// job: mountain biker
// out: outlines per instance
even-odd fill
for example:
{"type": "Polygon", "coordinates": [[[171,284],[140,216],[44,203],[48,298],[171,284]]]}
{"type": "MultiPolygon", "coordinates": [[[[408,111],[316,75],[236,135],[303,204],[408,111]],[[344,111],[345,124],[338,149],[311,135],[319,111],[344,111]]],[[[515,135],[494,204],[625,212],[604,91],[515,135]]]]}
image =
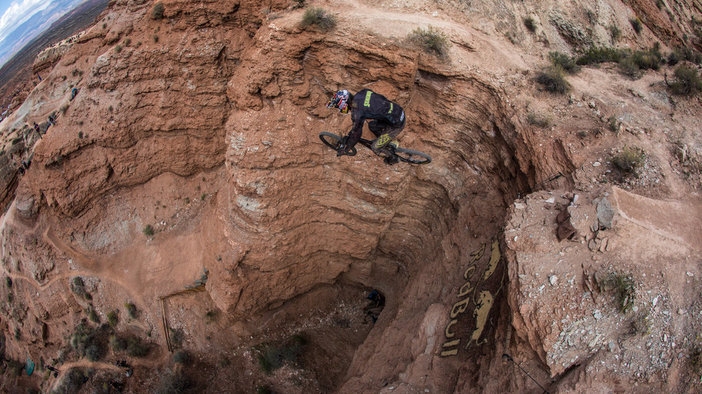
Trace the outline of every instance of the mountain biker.
{"type": "Polygon", "coordinates": [[[405,113],[401,106],[387,99],[383,96],[368,89],[363,89],[354,95],[347,90],[340,90],[335,93],[327,104],[327,108],[338,108],[341,113],[348,113],[350,109],[353,123],[353,127],[342,141],[337,151],[337,156],[347,154],[357,144],[361,137],[364,121],[369,118],[368,128],[377,137],[373,142],[371,147],[376,154],[381,153],[381,149],[388,145],[396,148],[400,145],[395,138],[403,129],[405,125],[405,113]]]}

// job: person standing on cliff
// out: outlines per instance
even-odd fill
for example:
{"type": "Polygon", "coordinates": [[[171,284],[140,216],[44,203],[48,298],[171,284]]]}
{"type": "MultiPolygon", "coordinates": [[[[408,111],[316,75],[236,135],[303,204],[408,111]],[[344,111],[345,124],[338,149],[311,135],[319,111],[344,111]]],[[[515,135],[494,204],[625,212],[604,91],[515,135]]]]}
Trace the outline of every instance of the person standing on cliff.
{"type": "MultiPolygon", "coordinates": [[[[389,100],[383,96],[368,89],[363,89],[354,95],[347,90],[339,90],[335,93],[327,104],[327,108],[337,108],[343,115],[350,111],[353,124],[352,128],[342,142],[337,151],[337,156],[348,154],[349,150],[355,146],[361,138],[363,126],[366,119],[371,119],[367,126],[377,138],[373,141],[372,148],[378,154],[382,148],[389,145],[395,148],[399,146],[396,137],[404,128],[406,119],[403,107],[389,100]]],[[[386,163],[393,164],[391,157],[386,157],[386,163]]]]}

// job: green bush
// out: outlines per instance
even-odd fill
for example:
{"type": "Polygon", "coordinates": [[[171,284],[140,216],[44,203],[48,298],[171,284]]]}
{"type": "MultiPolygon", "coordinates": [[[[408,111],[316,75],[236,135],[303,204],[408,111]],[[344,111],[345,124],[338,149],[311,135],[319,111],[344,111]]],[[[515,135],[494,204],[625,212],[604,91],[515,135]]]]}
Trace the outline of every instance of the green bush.
{"type": "Polygon", "coordinates": [[[534,20],[531,16],[529,16],[522,19],[525,27],[532,33],[534,33],[536,30],[536,24],[534,20]]]}
{"type": "Polygon", "coordinates": [[[75,349],[79,356],[86,357],[91,361],[96,361],[102,359],[107,352],[106,330],[102,329],[94,329],[83,320],[75,329],[70,341],[71,346],[75,349]]]}
{"type": "Polygon", "coordinates": [[[624,74],[634,78],[640,77],[642,70],[651,69],[658,70],[663,60],[658,43],[651,48],[643,51],[639,50],[633,52],[628,50],[624,50],[608,47],[590,47],[575,60],[576,65],[588,65],[609,62],[618,63],[621,72],[624,74]]]}
{"type": "Polygon", "coordinates": [[[114,328],[118,323],[118,311],[114,310],[112,311],[110,311],[107,315],[107,320],[109,325],[114,328]]]}
{"type": "Polygon", "coordinates": [[[99,316],[95,310],[92,306],[89,306],[86,311],[87,314],[90,320],[95,323],[99,323],[101,321],[100,320],[99,316]]]}
{"type": "Polygon", "coordinates": [[[153,236],[155,232],[153,227],[149,224],[144,227],[143,232],[146,236],[153,236]]]}
{"type": "Polygon", "coordinates": [[[680,95],[685,95],[689,96],[694,95],[702,91],[702,80],[696,68],[688,65],[681,65],[674,71],[675,80],[667,83],[673,94],[680,95]]]}
{"type": "Polygon", "coordinates": [[[618,41],[621,36],[621,30],[614,24],[613,24],[609,26],[610,37],[613,43],[618,41]]]}
{"type": "Polygon", "coordinates": [[[619,62],[624,55],[623,51],[609,47],[598,47],[594,46],[589,48],[580,56],[576,60],[576,65],[586,65],[597,64],[607,62],[619,62]]]}
{"type": "Polygon", "coordinates": [[[70,286],[73,293],[83,298],[88,300],[92,299],[92,298],[88,292],[86,291],[84,282],[82,278],[78,276],[73,278],[71,282],[71,286],[70,286]]]}
{"type": "Polygon", "coordinates": [[[436,55],[437,57],[444,58],[448,55],[449,43],[449,39],[444,33],[434,29],[430,25],[428,29],[418,28],[408,35],[408,41],[422,49],[425,52],[436,55]]]}
{"type": "Polygon", "coordinates": [[[139,338],[135,336],[130,336],[126,339],[127,343],[127,352],[130,356],[135,357],[143,357],[148,355],[150,349],[147,343],[145,343],[139,338]]]}
{"type": "Polygon", "coordinates": [[[115,352],[120,351],[126,350],[127,348],[127,340],[117,335],[111,335],[109,341],[111,349],[115,352]]]}
{"type": "Polygon", "coordinates": [[[128,314],[130,318],[135,319],[137,318],[138,314],[136,306],[133,303],[129,302],[128,302],[124,304],[124,305],[127,310],[128,314]]]}
{"type": "Polygon", "coordinates": [[[616,116],[613,115],[608,118],[607,124],[610,131],[614,132],[618,132],[620,128],[620,123],[616,116]]]}
{"type": "Polygon", "coordinates": [[[303,29],[313,26],[317,26],[323,31],[329,31],[335,28],[337,23],[336,17],[325,10],[321,8],[313,7],[307,9],[303,15],[303,18],[300,25],[303,29]]]}
{"type": "Polygon", "coordinates": [[[549,52],[549,58],[553,66],[560,66],[563,70],[569,74],[575,74],[581,69],[573,58],[567,55],[557,51],[549,52]]]}
{"type": "Polygon", "coordinates": [[[693,63],[698,64],[702,63],[702,54],[696,50],[685,47],[674,49],[668,56],[667,61],[668,65],[673,66],[677,64],[681,61],[688,61],[693,63]]]}
{"type": "Polygon", "coordinates": [[[154,6],[151,13],[151,18],[154,20],[158,20],[163,19],[165,10],[163,3],[159,2],[154,5],[154,6]]]}
{"type": "Polygon", "coordinates": [[[552,93],[564,94],[570,90],[570,85],[565,79],[564,72],[561,66],[551,66],[538,74],[535,81],[542,85],[543,85],[546,90],[552,93]]]}
{"type": "Polygon", "coordinates": [[[641,33],[643,29],[643,25],[640,19],[638,18],[632,18],[631,20],[630,18],[630,22],[632,26],[632,27],[637,34],[639,34],[641,33]]]}

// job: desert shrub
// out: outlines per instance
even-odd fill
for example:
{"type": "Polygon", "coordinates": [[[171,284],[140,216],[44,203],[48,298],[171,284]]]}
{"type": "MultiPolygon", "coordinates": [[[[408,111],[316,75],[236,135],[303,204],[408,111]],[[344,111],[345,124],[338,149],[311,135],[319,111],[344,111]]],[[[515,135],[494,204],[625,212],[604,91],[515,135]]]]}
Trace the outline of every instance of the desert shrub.
{"type": "Polygon", "coordinates": [[[523,23],[526,28],[532,33],[534,33],[536,30],[536,24],[534,20],[531,16],[530,16],[523,18],[523,23]]]}
{"type": "Polygon", "coordinates": [[[444,33],[434,29],[431,25],[428,29],[418,28],[408,35],[408,41],[422,49],[424,52],[436,55],[437,57],[444,58],[448,55],[449,43],[449,39],[444,33]]]}
{"type": "Polygon", "coordinates": [[[180,350],[173,354],[173,361],[176,363],[184,365],[190,365],[192,362],[192,357],[187,351],[183,350],[180,350]]]}
{"type": "Polygon", "coordinates": [[[162,2],[157,2],[152,9],[151,16],[152,20],[158,20],[163,19],[165,11],[165,8],[162,2]]]}
{"type": "Polygon", "coordinates": [[[71,286],[70,286],[73,293],[81,297],[86,298],[88,293],[87,293],[83,279],[79,276],[73,278],[71,282],[71,286]]]}
{"type": "Polygon", "coordinates": [[[306,0],[295,0],[293,7],[293,9],[295,9],[304,8],[306,5],[306,0]]]}
{"type": "Polygon", "coordinates": [[[581,65],[586,65],[597,64],[607,62],[619,62],[623,56],[623,51],[609,47],[598,47],[594,46],[589,48],[581,55],[576,60],[576,64],[581,65]]]}
{"type": "Polygon", "coordinates": [[[674,71],[675,79],[671,82],[667,83],[673,94],[680,95],[688,95],[688,96],[696,94],[702,91],[702,80],[696,68],[683,64],[674,71]]]}
{"type": "Polygon", "coordinates": [[[115,48],[115,52],[118,53],[120,53],[122,51],[122,47],[121,45],[117,45],[115,48]]]}
{"type": "Polygon", "coordinates": [[[688,61],[692,63],[698,64],[702,63],[702,53],[692,49],[685,47],[680,48],[676,48],[669,54],[667,59],[668,65],[672,66],[676,65],[679,61],[688,61]]]}
{"type": "Polygon", "coordinates": [[[177,394],[184,393],[194,385],[189,378],[184,374],[182,370],[178,370],[176,371],[167,373],[161,376],[158,387],[156,391],[157,394],[177,394]]]}
{"type": "Polygon", "coordinates": [[[214,310],[208,310],[205,315],[206,321],[209,323],[216,321],[219,316],[219,311],[216,309],[212,309],[214,310]]]}
{"type": "Polygon", "coordinates": [[[535,81],[542,85],[548,92],[555,93],[564,94],[571,88],[565,78],[563,69],[559,66],[551,66],[538,74],[535,81]]]}
{"type": "Polygon", "coordinates": [[[92,361],[97,361],[104,357],[107,351],[106,331],[102,329],[94,329],[83,320],[75,329],[70,341],[71,346],[75,349],[79,356],[87,358],[92,361]]]}
{"type": "Polygon", "coordinates": [[[337,23],[336,17],[325,10],[321,8],[313,7],[307,9],[304,14],[301,22],[299,27],[306,28],[313,26],[317,26],[323,31],[329,31],[335,28],[337,23]]]}
{"type": "Polygon", "coordinates": [[[638,18],[632,18],[631,20],[630,18],[630,22],[632,26],[632,27],[637,34],[639,34],[641,33],[643,29],[643,25],[640,19],[638,18]]]}
{"type": "Polygon", "coordinates": [[[616,116],[613,115],[609,117],[607,121],[607,125],[610,131],[614,132],[618,132],[620,128],[620,123],[616,116]]]}
{"type": "Polygon", "coordinates": [[[110,311],[107,315],[107,321],[110,326],[114,328],[118,323],[118,311],[114,310],[112,311],[110,311]]]}
{"type": "Polygon", "coordinates": [[[546,116],[532,112],[529,112],[527,116],[527,120],[529,124],[542,128],[547,128],[549,127],[551,123],[550,119],[546,116]]]}
{"type": "Polygon", "coordinates": [[[694,373],[698,376],[702,376],[702,348],[696,347],[691,350],[690,359],[690,365],[694,373]]]}
{"type": "Polygon", "coordinates": [[[555,51],[551,51],[553,52],[549,52],[549,58],[553,66],[559,66],[566,72],[570,74],[575,74],[581,69],[573,58],[563,53],[555,51]]]}
{"type": "Polygon", "coordinates": [[[95,310],[92,306],[89,306],[86,311],[86,313],[91,321],[95,323],[99,323],[101,321],[100,320],[99,316],[95,310]]]}
{"type": "Polygon", "coordinates": [[[610,37],[612,41],[613,42],[617,42],[621,36],[621,31],[615,24],[611,24],[609,27],[610,37]]]}
{"type": "Polygon", "coordinates": [[[58,385],[53,388],[51,392],[53,394],[74,393],[78,393],[84,384],[88,381],[90,376],[86,370],[81,368],[72,368],[67,372],[65,376],[58,385]]]}
{"type": "Polygon", "coordinates": [[[7,288],[11,288],[13,283],[12,278],[8,276],[6,277],[5,278],[5,283],[7,288]]]}
{"type": "Polygon", "coordinates": [[[641,148],[635,147],[626,147],[612,158],[612,164],[624,174],[637,176],[638,171],[643,165],[645,161],[645,153],[641,148]]]}
{"type": "Polygon", "coordinates": [[[615,298],[617,302],[617,306],[620,312],[625,313],[631,310],[636,299],[636,284],[630,274],[626,274],[611,272],[602,279],[598,284],[603,291],[614,291],[615,298]]]}
{"type": "Polygon", "coordinates": [[[640,77],[642,70],[652,69],[653,70],[658,70],[663,58],[659,49],[659,44],[655,44],[651,49],[643,51],[638,50],[623,57],[619,63],[621,71],[626,75],[636,78],[640,77]]]}
{"type": "Polygon", "coordinates": [[[149,348],[148,344],[143,342],[139,337],[134,336],[130,336],[126,339],[127,343],[127,347],[126,349],[128,354],[133,357],[143,357],[149,354],[149,348]]]}
{"type": "Polygon", "coordinates": [[[129,302],[128,302],[124,304],[124,305],[128,313],[128,316],[133,319],[136,319],[138,316],[137,308],[136,307],[133,303],[129,302]]]}
{"type": "Polygon", "coordinates": [[[295,335],[280,345],[270,344],[263,345],[258,349],[259,353],[258,357],[259,365],[264,372],[269,373],[281,367],[286,363],[297,363],[304,350],[307,341],[302,335],[295,335]]]}
{"type": "Polygon", "coordinates": [[[155,232],[153,226],[152,226],[149,224],[148,224],[144,227],[143,232],[146,236],[153,236],[155,232]]]}
{"type": "Polygon", "coordinates": [[[184,340],[184,335],[185,337],[184,331],[180,328],[175,329],[169,328],[169,335],[171,343],[174,348],[181,348],[184,340]]]}
{"type": "Polygon", "coordinates": [[[109,340],[110,348],[115,352],[119,351],[123,351],[127,349],[127,340],[124,338],[115,334],[114,334],[110,336],[109,340]]]}

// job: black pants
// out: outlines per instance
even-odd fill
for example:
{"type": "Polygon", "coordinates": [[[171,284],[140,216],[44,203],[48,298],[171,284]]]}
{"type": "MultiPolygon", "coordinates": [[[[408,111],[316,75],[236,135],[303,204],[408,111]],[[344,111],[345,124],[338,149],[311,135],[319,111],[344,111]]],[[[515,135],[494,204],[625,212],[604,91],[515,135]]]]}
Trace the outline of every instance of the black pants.
{"type": "Polygon", "coordinates": [[[368,127],[373,134],[377,137],[383,134],[389,134],[392,138],[396,138],[398,134],[402,131],[405,125],[405,118],[401,123],[397,125],[393,125],[393,124],[384,120],[373,120],[368,123],[368,127]]]}

